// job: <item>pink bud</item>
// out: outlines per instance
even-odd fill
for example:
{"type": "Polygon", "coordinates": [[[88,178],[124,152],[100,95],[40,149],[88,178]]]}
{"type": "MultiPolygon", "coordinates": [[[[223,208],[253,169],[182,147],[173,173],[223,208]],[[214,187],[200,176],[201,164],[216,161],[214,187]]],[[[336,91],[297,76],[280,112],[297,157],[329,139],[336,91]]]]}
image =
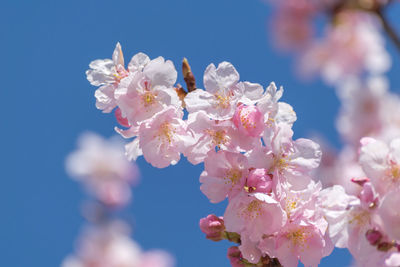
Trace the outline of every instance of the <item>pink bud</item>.
{"type": "Polygon", "coordinates": [[[206,238],[215,241],[219,241],[223,239],[223,234],[225,230],[225,227],[224,222],[222,217],[218,217],[215,215],[211,214],[206,217],[201,219],[200,220],[200,228],[202,232],[206,234],[206,238]]]}
{"type": "Polygon", "coordinates": [[[267,170],[265,169],[252,169],[249,174],[247,178],[247,186],[246,188],[248,192],[252,192],[269,193],[272,191],[272,180],[271,176],[273,175],[268,174],[267,170]]]}
{"type": "Polygon", "coordinates": [[[121,108],[117,108],[115,111],[115,116],[119,124],[121,124],[123,126],[128,127],[126,128],[130,127],[130,125],[127,118],[123,117],[122,118],[122,113],[120,109],[121,108]]]}
{"type": "Polygon", "coordinates": [[[366,232],[366,237],[369,242],[372,246],[374,246],[378,244],[382,238],[382,233],[375,229],[371,229],[366,232]]]}
{"type": "Polygon", "coordinates": [[[231,263],[232,267],[243,267],[244,265],[242,261],[241,262],[242,255],[238,247],[237,246],[233,246],[229,248],[228,249],[227,256],[231,263]]]}
{"type": "Polygon", "coordinates": [[[247,106],[241,103],[236,109],[235,113],[233,117],[233,122],[238,129],[240,133],[244,134],[246,136],[256,137],[260,136],[264,129],[264,117],[262,113],[258,109],[256,106],[247,106]]]}
{"type": "Polygon", "coordinates": [[[364,184],[364,183],[369,182],[369,178],[367,177],[363,177],[359,178],[355,177],[351,179],[352,182],[357,184],[361,186],[365,185],[364,184]]]}

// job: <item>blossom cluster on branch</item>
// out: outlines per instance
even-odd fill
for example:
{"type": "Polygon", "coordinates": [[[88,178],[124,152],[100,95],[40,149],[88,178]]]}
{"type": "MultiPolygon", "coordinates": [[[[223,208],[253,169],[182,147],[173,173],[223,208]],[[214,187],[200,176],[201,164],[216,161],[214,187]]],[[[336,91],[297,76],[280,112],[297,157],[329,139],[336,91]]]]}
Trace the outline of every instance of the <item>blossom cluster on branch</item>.
{"type": "MultiPolygon", "coordinates": [[[[120,43],[116,45],[112,58],[92,61],[86,75],[91,84],[98,87],[95,93],[97,108],[106,113],[113,112],[119,125],[114,130],[130,142],[124,147],[128,160],[136,160],[140,155],[155,168],[164,168],[178,163],[183,154],[191,164],[204,164],[204,170],[200,176],[200,189],[213,204],[228,200],[228,205],[223,216],[210,215],[200,220],[200,229],[213,241],[227,240],[237,244],[228,249],[227,255],[232,266],[283,266],[287,267],[296,266],[300,262],[306,266],[317,266],[322,258],[329,255],[335,246],[349,249],[356,261],[356,266],[400,266],[400,213],[396,205],[400,200],[400,98],[388,90],[389,84],[383,74],[391,67],[391,57],[384,47],[383,28],[396,41],[396,36],[381,12],[393,1],[377,0],[288,0],[272,2],[277,8],[273,23],[279,47],[297,50],[300,68],[304,74],[319,73],[329,85],[333,85],[341,102],[337,128],[346,146],[337,154],[322,141],[322,147],[311,140],[302,138],[294,140],[292,127],[297,117],[291,106],[280,100],[284,91],[273,83],[265,88],[260,84],[240,80],[239,74],[231,63],[210,64],[205,70],[203,78],[204,90],[197,88],[196,81],[187,60],[183,60],[182,71],[187,90],[177,83],[178,74],[173,63],[161,57],[153,59],[142,53],[135,54],[126,66],[120,43]],[[322,37],[315,38],[313,22],[321,13],[330,19],[322,37]]],[[[109,172],[120,178],[99,182],[89,178],[84,181],[91,192],[108,205],[118,205],[130,199],[125,186],[132,181],[121,177],[121,172],[126,167],[110,164],[114,167],[106,171],[93,169],[95,176],[109,172]]],[[[115,232],[110,225],[101,232],[115,232]]],[[[85,175],[88,170],[77,170],[76,174],[85,175]]]]}
{"type": "Polygon", "coordinates": [[[262,266],[266,262],[279,262],[285,266],[296,266],[299,260],[308,266],[316,266],[322,257],[329,255],[334,248],[327,233],[328,225],[318,204],[318,196],[322,185],[312,179],[311,172],[319,165],[321,154],[319,145],[308,139],[293,140],[292,126],[296,119],[296,114],[289,104],[279,101],[283,93],[283,88],[278,89],[273,82],[265,89],[258,84],[240,80],[238,73],[231,63],[223,62],[216,67],[213,63],[206,68],[203,79],[205,90],[199,89],[181,93],[183,89],[176,85],[177,73],[171,61],[166,61],[161,57],[151,60],[141,52],[133,56],[127,68],[123,65],[121,46],[117,44],[112,60],[97,60],[91,63],[87,75],[91,84],[102,86],[96,91],[97,107],[108,113],[115,109],[116,120],[127,129],[115,128],[124,138],[135,138],[125,147],[128,158],[135,159],[141,154],[153,166],[161,168],[176,164],[183,153],[193,165],[204,162],[204,170],[200,177],[201,190],[214,204],[228,198],[229,203],[221,223],[224,227],[220,234],[239,243],[238,253],[229,253],[232,264],[262,266]],[[183,119],[185,107],[188,119],[183,119]]]}

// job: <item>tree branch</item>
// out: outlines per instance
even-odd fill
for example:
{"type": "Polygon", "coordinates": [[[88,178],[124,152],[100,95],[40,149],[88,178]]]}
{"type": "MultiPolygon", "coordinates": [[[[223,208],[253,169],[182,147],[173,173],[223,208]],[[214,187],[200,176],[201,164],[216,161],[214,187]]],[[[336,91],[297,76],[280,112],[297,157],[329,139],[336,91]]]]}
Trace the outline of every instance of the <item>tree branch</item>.
{"type": "Polygon", "coordinates": [[[384,29],[397,48],[400,52],[400,39],[396,32],[385,17],[382,11],[382,9],[378,9],[377,11],[376,9],[376,13],[380,19],[384,28],[384,29]]]}

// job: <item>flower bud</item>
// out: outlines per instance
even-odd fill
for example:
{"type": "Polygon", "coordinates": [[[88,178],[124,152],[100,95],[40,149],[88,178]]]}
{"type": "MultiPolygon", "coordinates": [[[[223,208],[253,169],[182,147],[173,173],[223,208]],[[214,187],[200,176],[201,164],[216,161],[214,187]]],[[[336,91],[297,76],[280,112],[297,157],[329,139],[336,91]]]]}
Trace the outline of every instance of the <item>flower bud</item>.
{"type": "Polygon", "coordinates": [[[272,179],[270,173],[269,175],[266,169],[252,169],[249,174],[247,178],[247,185],[245,189],[250,193],[251,192],[270,193],[272,190],[272,179]]]}
{"type": "Polygon", "coordinates": [[[241,103],[236,109],[235,113],[233,117],[233,121],[234,125],[238,128],[239,132],[246,136],[256,137],[260,136],[264,129],[264,117],[263,115],[256,106],[247,106],[241,103]]]}
{"type": "Polygon", "coordinates": [[[229,248],[228,249],[227,256],[231,263],[232,267],[243,267],[244,265],[242,261],[241,262],[242,255],[238,247],[237,246],[233,246],[229,248]]]}
{"type": "Polygon", "coordinates": [[[375,229],[371,229],[366,232],[366,237],[369,242],[372,246],[376,246],[380,241],[382,239],[382,235],[381,232],[375,229]]]}
{"type": "Polygon", "coordinates": [[[206,238],[215,241],[219,241],[223,239],[223,236],[225,228],[224,222],[222,217],[218,217],[215,215],[211,215],[211,214],[206,217],[201,219],[200,218],[200,223],[199,223],[201,231],[206,234],[206,238]]]}
{"type": "Polygon", "coordinates": [[[127,118],[123,117],[120,108],[116,108],[118,109],[115,109],[115,116],[119,124],[120,124],[125,127],[130,127],[130,125],[127,118]]]}
{"type": "Polygon", "coordinates": [[[351,179],[352,182],[357,184],[361,186],[362,186],[367,182],[369,182],[369,178],[368,177],[364,177],[358,178],[355,177],[351,179]]]}

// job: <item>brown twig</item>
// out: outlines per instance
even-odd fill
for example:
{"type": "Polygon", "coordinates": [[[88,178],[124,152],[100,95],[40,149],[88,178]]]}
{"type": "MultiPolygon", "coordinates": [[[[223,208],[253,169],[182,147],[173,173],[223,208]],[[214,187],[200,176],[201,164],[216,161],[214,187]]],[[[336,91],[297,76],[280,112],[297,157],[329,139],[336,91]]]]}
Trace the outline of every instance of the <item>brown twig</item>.
{"type": "Polygon", "coordinates": [[[396,32],[385,17],[382,11],[382,9],[378,9],[377,8],[376,13],[380,19],[384,28],[389,37],[395,45],[400,52],[400,39],[396,32]]]}
{"type": "Polygon", "coordinates": [[[192,92],[192,91],[196,90],[196,85],[195,78],[192,72],[189,64],[186,58],[184,58],[182,62],[182,71],[185,82],[187,87],[188,93],[192,92]]]}

